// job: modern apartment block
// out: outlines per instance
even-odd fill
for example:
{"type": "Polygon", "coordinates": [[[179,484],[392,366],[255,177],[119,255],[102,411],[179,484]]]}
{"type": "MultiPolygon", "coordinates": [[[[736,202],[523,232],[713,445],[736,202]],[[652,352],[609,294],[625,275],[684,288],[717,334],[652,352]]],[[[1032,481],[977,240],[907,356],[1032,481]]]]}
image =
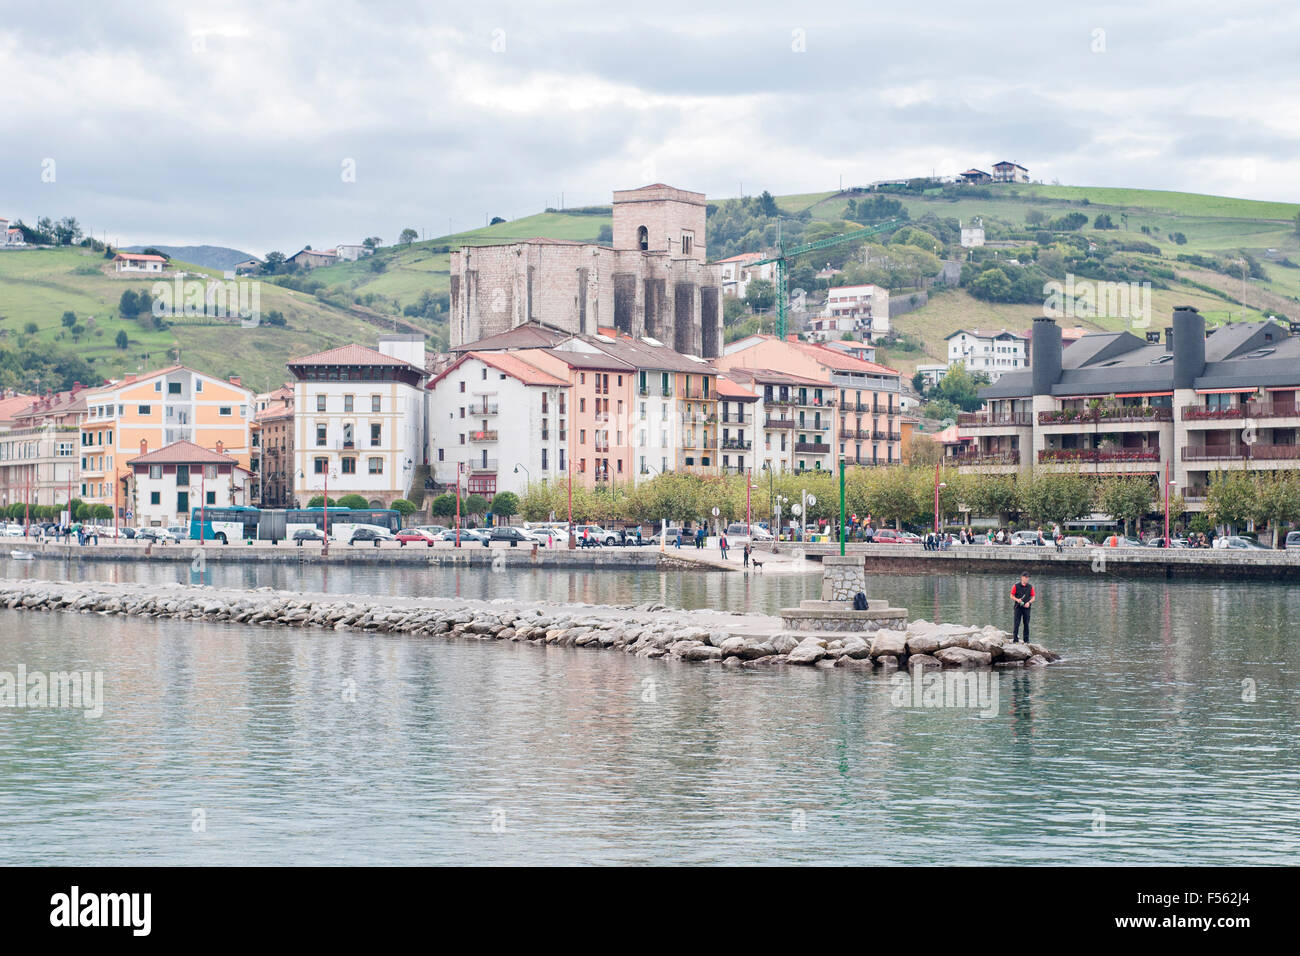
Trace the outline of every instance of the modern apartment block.
{"type": "Polygon", "coordinates": [[[763,403],[759,393],[726,375],[718,375],[717,382],[719,417],[719,433],[720,467],[723,474],[740,474],[761,468],[757,452],[761,450],[761,445],[756,447],[756,441],[760,433],[762,418],[759,412],[763,403]]]}
{"type": "Polygon", "coordinates": [[[128,459],[184,440],[232,456],[244,469],[250,466],[251,451],[250,430],[255,395],[236,378],[226,381],[180,365],[126,378],[83,393],[86,410],[79,427],[79,476],[77,496],[89,504],[118,504],[119,517],[125,517],[120,482],[129,474],[128,459]]]}
{"type": "Polygon", "coordinates": [[[422,464],[425,431],[424,340],[422,336],[393,335],[380,337],[379,350],[351,344],[289,361],[288,368],[294,378],[293,494],[300,506],[323,494],[327,485],[330,499],[353,493],[362,495],[372,507],[388,507],[395,499],[407,497],[417,466],[422,464]]]}
{"type": "Polygon", "coordinates": [[[773,370],[736,367],[727,373],[731,379],[755,393],[757,400],[754,406],[755,420],[754,431],[760,441],[755,451],[757,468],[780,472],[834,469],[834,390],[828,382],[773,370]]]}
{"type": "Polygon", "coordinates": [[[1086,335],[1062,349],[1061,330],[1051,318],[1036,319],[1032,339],[1032,367],[1027,371],[1006,374],[979,393],[987,404],[981,412],[960,416],[960,436],[971,438],[969,450],[955,459],[968,471],[1013,473],[1037,468],[1097,475],[1148,475],[1161,481],[1166,472],[1193,510],[1201,508],[1210,475],[1223,470],[1273,471],[1300,467],[1300,338],[1275,321],[1231,323],[1207,330],[1204,318],[1193,308],[1177,308],[1163,339],[1154,330],[1144,339],[1127,332],[1086,335]]]}

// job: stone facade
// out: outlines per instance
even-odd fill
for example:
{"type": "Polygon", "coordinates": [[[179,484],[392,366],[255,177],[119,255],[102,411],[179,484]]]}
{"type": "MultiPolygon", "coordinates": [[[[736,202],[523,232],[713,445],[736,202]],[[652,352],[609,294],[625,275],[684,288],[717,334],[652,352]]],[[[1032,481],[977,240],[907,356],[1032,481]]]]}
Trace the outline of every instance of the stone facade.
{"type": "Polygon", "coordinates": [[[454,348],[534,321],[577,334],[594,334],[602,327],[611,327],[636,337],[650,336],[681,353],[709,358],[722,354],[721,269],[704,261],[704,196],[661,186],[615,193],[613,248],[595,243],[540,239],[495,246],[464,247],[451,254],[451,344],[454,348]]]}
{"type": "Polygon", "coordinates": [[[867,589],[865,563],[862,555],[828,555],[823,560],[823,579],[822,600],[827,601],[842,601],[851,602],[857,593],[866,593],[867,589]]]}

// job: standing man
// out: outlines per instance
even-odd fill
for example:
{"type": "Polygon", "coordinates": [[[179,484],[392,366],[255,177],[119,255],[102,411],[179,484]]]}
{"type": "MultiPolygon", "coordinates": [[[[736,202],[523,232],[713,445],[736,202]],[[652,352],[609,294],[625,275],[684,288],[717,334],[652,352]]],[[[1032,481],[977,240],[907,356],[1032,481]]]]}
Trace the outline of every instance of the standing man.
{"type": "Polygon", "coordinates": [[[1012,586],[1011,595],[1014,603],[1013,632],[1013,644],[1018,642],[1022,621],[1024,628],[1024,643],[1029,643],[1030,617],[1031,607],[1036,598],[1035,590],[1029,581],[1029,576],[1028,572],[1022,572],[1019,582],[1012,586]]]}
{"type": "Polygon", "coordinates": [[[745,568],[749,567],[751,552],[751,542],[746,541],[743,548],[743,564],[745,568]]]}

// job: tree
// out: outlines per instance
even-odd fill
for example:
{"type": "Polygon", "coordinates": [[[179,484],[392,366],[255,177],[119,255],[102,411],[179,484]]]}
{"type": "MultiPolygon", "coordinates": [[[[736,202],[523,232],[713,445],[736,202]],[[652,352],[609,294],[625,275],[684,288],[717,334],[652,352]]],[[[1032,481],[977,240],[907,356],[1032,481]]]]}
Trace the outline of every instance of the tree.
{"type": "Polygon", "coordinates": [[[1091,479],[1077,474],[1036,471],[1030,475],[1021,477],[1017,482],[1017,494],[1021,511],[1036,525],[1063,524],[1092,512],[1094,505],[1095,487],[1091,479]]]}
{"type": "Polygon", "coordinates": [[[409,245],[412,242],[416,241],[419,237],[417,231],[411,228],[404,228],[399,235],[399,242],[405,245],[409,245]]]}
{"type": "Polygon", "coordinates": [[[959,362],[948,370],[942,379],[929,391],[930,399],[946,399],[965,411],[976,411],[983,403],[978,394],[979,388],[988,383],[987,376],[982,373],[969,374],[963,363],[959,362]]]}
{"type": "Polygon", "coordinates": [[[775,287],[771,281],[762,279],[752,279],[748,284],[746,290],[745,301],[752,311],[759,312],[770,308],[774,305],[776,298],[775,287]]]}
{"type": "Polygon", "coordinates": [[[369,507],[368,501],[362,496],[355,493],[342,496],[338,500],[338,506],[350,509],[365,509],[369,507]]]}
{"type": "Polygon", "coordinates": [[[1098,230],[1108,230],[1116,228],[1110,215],[1108,214],[1099,214],[1094,221],[1094,228],[1098,230]]]}
{"type": "Polygon", "coordinates": [[[433,499],[430,506],[431,514],[436,516],[445,517],[455,516],[457,503],[454,495],[449,493],[445,493],[433,499]]]}
{"type": "Polygon", "coordinates": [[[920,395],[924,395],[925,391],[926,381],[924,374],[919,371],[912,375],[911,384],[914,390],[920,395]]]}
{"type": "Polygon", "coordinates": [[[336,499],[330,498],[327,506],[323,497],[318,495],[313,497],[307,502],[307,508],[333,507],[337,507],[337,503],[336,499]]]}
{"type": "Polygon", "coordinates": [[[402,498],[396,498],[391,504],[391,508],[397,511],[402,518],[404,520],[417,511],[416,505],[408,499],[402,498]]]}
{"type": "Polygon", "coordinates": [[[1012,284],[1005,271],[998,267],[994,267],[983,271],[970,283],[969,290],[972,296],[989,301],[1004,301],[1012,291],[1012,284]]]}
{"type": "Polygon", "coordinates": [[[125,330],[119,330],[115,338],[115,344],[118,349],[123,350],[127,349],[129,346],[129,339],[125,330]]]}
{"type": "Polygon", "coordinates": [[[749,314],[744,302],[736,296],[728,295],[723,298],[723,316],[724,326],[729,327],[741,322],[749,314]]]}
{"type": "Polygon", "coordinates": [[[266,256],[261,268],[262,274],[272,275],[277,273],[284,267],[286,260],[285,255],[278,251],[270,251],[266,256]]]}
{"type": "Polygon", "coordinates": [[[124,318],[132,318],[137,315],[139,308],[139,303],[137,294],[134,290],[128,289],[121,294],[118,308],[119,314],[124,318]]]}
{"type": "Polygon", "coordinates": [[[612,242],[613,237],[612,232],[612,226],[609,224],[603,224],[598,231],[597,242],[603,243],[612,242]]]}
{"type": "Polygon", "coordinates": [[[1123,523],[1125,535],[1134,532],[1142,517],[1151,511],[1155,496],[1154,487],[1149,479],[1142,477],[1113,477],[1102,480],[1097,497],[1097,505],[1100,511],[1123,523]]]}
{"type": "Polygon", "coordinates": [[[1206,493],[1205,513],[1208,519],[1217,527],[1225,528],[1229,534],[1237,525],[1249,522],[1254,506],[1253,496],[1254,492],[1249,476],[1241,472],[1217,472],[1210,475],[1206,493]]]}
{"type": "Polygon", "coordinates": [[[997,518],[1000,523],[1006,521],[1019,512],[1018,485],[1012,476],[1002,475],[979,475],[965,488],[966,502],[972,513],[980,516],[997,518]]]}
{"type": "Polygon", "coordinates": [[[1258,525],[1267,523],[1272,529],[1272,547],[1278,547],[1280,534],[1285,526],[1300,519],[1300,481],[1294,472],[1286,473],[1278,472],[1259,476],[1254,481],[1254,505],[1252,517],[1258,525]]]}
{"type": "Polygon", "coordinates": [[[65,311],[62,316],[62,325],[66,328],[71,328],[78,323],[75,313],[71,311],[65,311]]]}
{"type": "Polygon", "coordinates": [[[758,196],[759,210],[760,214],[766,217],[773,218],[779,215],[779,209],[774,198],[769,191],[765,190],[758,196]]]}
{"type": "Polygon", "coordinates": [[[376,236],[372,236],[364,239],[362,243],[364,247],[373,251],[373,250],[382,245],[382,239],[376,236]]]}
{"type": "Polygon", "coordinates": [[[904,461],[911,465],[933,467],[941,459],[943,452],[942,446],[930,435],[913,430],[907,444],[903,447],[902,452],[904,461]]]}
{"type": "Polygon", "coordinates": [[[1046,213],[1038,209],[1028,209],[1025,218],[1027,225],[1032,226],[1037,226],[1047,221],[1047,217],[1046,213]]]}
{"type": "Polygon", "coordinates": [[[520,507],[520,499],[516,494],[506,491],[496,493],[491,502],[490,509],[494,516],[507,519],[519,513],[520,507]]]}
{"type": "Polygon", "coordinates": [[[495,225],[506,222],[504,218],[497,216],[495,216],[490,219],[489,226],[495,225]]]}
{"type": "Polygon", "coordinates": [[[462,514],[477,515],[485,515],[488,509],[488,503],[485,497],[478,494],[471,494],[462,499],[462,514]]]}

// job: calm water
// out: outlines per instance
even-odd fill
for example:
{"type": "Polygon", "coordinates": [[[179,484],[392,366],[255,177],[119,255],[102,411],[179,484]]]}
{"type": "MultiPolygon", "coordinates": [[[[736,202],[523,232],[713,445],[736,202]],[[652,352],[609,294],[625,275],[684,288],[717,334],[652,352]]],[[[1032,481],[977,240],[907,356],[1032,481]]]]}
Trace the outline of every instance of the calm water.
{"type": "MultiPolygon", "coordinates": [[[[0,611],[0,670],[103,670],[107,705],[98,721],[64,710],[0,710],[0,863],[749,863],[1295,863],[1300,860],[1300,658],[1296,638],[1300,596],[1284,585],[1128,582],[1092,577],[1041,582],[1034,627],[1070,660],[1045,671],[1000,674],[998,715],[984,720],[972,710],[895,708],[887,678],[826,670],[737,671],[641,660],[601,651],[0,611]],[[1242,700],[1246,680],[1254,682],[1255,700],[1242,700]]],[[[329,572],[295,567],[233,571],[215,581],[367,593],[452,593],[697,606],[707,602],[770,609],[816,591],[817,578],[634,574],[506,576],[489,572],[329,572]]],[[[982,622],[1010,617],[1004,580],[988,576],[892,578],[877,591],[921,616],[982,622]]],[[[176,569],[85,565],[92,576],[177,575],[176,569]]],[[[63,567],[27,564],[4,574],[69,576],[63,567]]]]}

